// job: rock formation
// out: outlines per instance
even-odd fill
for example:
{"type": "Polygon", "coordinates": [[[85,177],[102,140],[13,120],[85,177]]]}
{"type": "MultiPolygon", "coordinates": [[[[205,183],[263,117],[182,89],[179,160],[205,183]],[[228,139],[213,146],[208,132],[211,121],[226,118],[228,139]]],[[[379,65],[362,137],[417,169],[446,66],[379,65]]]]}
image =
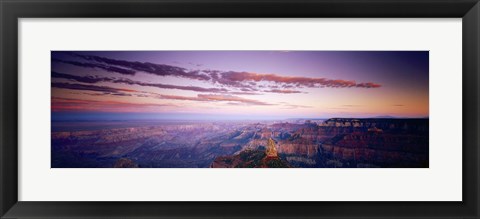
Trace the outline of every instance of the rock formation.
{"type": "Polygon", "coordinates": [[[221,156],[216,158],[213,162],[210,167],[215,168],[291,168],[290,164],[286,161],[278,157],[267,157],[265,151],[259,150],[245,150],[236,155],[230,156],[221,156]]]}
{"type": "Polygon", "coordinates": [[[268,158],[274,158],[278,157],[277,151],[275,147],[275,143],[272,138],[269,138],[267,147],[266,152],[267,159],[268,158]]]}

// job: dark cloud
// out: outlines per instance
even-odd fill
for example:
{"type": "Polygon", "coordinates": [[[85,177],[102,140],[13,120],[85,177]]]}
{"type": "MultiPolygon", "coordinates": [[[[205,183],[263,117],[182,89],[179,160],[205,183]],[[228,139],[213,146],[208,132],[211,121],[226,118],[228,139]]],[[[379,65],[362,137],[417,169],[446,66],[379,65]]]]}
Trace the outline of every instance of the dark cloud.
{"type": "Polygon", "coordinates": [[[369,82],[367,83],[360,83],[356,85],[356,87],[365,88],[378,88],[382,86],[379,84],[377,84],[369,82]]]}
{"type": "Polygon", "coordinates": [[[101,77],[95,76],[79,76],[61,73],[56,72],[52,71],[52,77],[57,78],[62,78],[79,82],[88,83],[108,82],[126,84],[130,85],[134,85],[154,87],[165,89],[170,89],[187,90],[199,92],[228,92],[228,90],[224,88],[207,88],[192,86],[186,86],[174,85],[155,83],[149,83],[131,80],[132,79],[120,78],[101,77]]]}
{"type": "Polygon", "coordinates": [[[91,91],[102,92],[110,93],[115,94],[127,92],[136,92],[135,90],[125,89],[114,88],[105,86],[88,85],[80,84],[63,83],[59,83],[53,82],[55,83],[51,83],[51,87],[54,88],[59,88],[75,90],[91,91]]]}
{"type": "Polygon", "coordinates": [[[111,95],[120,96],[133,96],[131,94],[121,93],[114,93],[111,95]]]}
{"type": "Polygon", "coordinates": [[[201,73],[200,71],[190,71],[184,68],[168,65],[162,64],[158,64],[147,62],[136,62],[120,60],[91,55],[85,55],[74,53],[69,53],[70,55],[84,59],[90,61],[126,68],[136,71],[140,71],[156,75],[163,76],[172,76],[181,77],[199,80],[210,80],[209,76],[201,73]]]}
{"type": "Polygon", "coordinates": [[[187,90],[199,92],[227,92],[228,90],[224,88],[206,88],[194,86],[186,86],[174,85],[164,84],[154,83],[150,83],[135,81],[128,79],[116,79],[111,81],[114,83],[121,83],[125,84],[136,85],[154,87],[165,89],[170,89],[187,90]]]}
{"type": "Polygon", "coordinates": [[[115,80],[113,78],[109,78],[93,76],[79,76],[61,73],[53,71],[51,73],[52,78],[61,78],[75,81],[79,82],[88,83],[95,83],[99,82],[115,80]]]}
{"type": "Polygon", "coordinates": [[[57,62],[69,64],[82,67],[89,68],[97,68],[102,69],[109,72],[113,72],[128,75],[133,75],[137,72],[129,69],[126,69],[113,66],[111,66],[95,63],[89,63],[73,61],[63,60],[52,58],[52,61],[57,62]]]}

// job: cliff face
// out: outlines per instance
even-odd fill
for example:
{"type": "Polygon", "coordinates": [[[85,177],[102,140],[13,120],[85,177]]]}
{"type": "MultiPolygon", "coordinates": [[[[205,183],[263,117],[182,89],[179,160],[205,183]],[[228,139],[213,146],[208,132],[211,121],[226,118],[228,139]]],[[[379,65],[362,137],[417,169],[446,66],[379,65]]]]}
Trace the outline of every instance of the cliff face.
{"type": "Polygon", "coordinates": [[[290,137],[282,140],[279,140],[278,145],[278,149],[279,153],[288,154],[292,154],[304,156],[311,157],[317,156],[319,152],[321,143],[330,139],[338,135],[353,132],[354,128],[350,127],[340,127],[318,126],[305,125],[305,127],[298,130],[292,133],[290,137]]]}
{"type": "Polygon", "coordinates": [[[340,136],[336,139],[322,143],[321,148],[325,157],[332,160],[341,161],[349,166],[355,164],[360,166],[369,164],[384,167],[428,167],[428,138],[425,136],[401,135],[397,135],[386,133],[359,133],[357,132],[340,136]]]}
{"type": "Polygon", "coordinates": [[[428,119],[329,119],[322,123],[317,125],[306,124],[302,127],[291,133],[289,138],[279,139],[277,145],[278,153],[290,163],[293,167],[428,167],[428,119]]]}
{"type": "Polygon", "coordinates": [[[428,167],[428,154],[429,150],[428,129],[428,119],[332,119],[325,122],[326,125],[338,127],[354,127],[351,133],[338,134],[331,138],[322,142],[321,147],[322,153],[325,158],[327,167],[428,167]]]}

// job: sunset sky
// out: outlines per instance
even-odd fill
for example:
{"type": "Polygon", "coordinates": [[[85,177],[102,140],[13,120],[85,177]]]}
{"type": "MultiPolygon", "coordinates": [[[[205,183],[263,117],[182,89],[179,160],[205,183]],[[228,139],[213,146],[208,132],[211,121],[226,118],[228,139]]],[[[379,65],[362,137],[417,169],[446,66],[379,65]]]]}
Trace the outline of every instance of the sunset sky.
{"type": "Polygon", "coordinates": [[[90,118],[163,119],[270,119],[350,117],[364,118],[382,116],[407,117],[428,117],[429,107],[429,51],[90,51],[53,51],[51,64],[52,88],[52,114],[54,118],[71,119],[90,118]]]}

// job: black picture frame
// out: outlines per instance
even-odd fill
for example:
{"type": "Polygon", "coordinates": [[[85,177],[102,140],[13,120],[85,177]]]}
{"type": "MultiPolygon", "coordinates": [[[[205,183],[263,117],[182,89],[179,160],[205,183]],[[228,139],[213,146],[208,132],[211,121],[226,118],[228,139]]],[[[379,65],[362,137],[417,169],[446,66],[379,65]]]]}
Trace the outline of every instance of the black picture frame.
{"type": "Polygon", "coordinates": [[[479,218],[479,176],[480,169],[478,140],[479,110],[479,80],[480,36],[480,6],[477,0],[278,0],[141,0],[96,1],[92,0],[2,0],[0,4],[1,25],[0,94],[1,113],[0,118],[0,217],[5,218],[118,218],[253,218],[374,218],[479,218]],[[73,17],[103,18],[164,17],[210,17],[215,18],[238,17],[280,18],[309,17],[389,18],[394,17],[425,18],[436,18],[453,17],[462,18],[463,61],[462,66],[463,136],[463,202],[457,202],[30,202],[18,201],[18,77],[18,18],[71,18],[73,17]]]}

